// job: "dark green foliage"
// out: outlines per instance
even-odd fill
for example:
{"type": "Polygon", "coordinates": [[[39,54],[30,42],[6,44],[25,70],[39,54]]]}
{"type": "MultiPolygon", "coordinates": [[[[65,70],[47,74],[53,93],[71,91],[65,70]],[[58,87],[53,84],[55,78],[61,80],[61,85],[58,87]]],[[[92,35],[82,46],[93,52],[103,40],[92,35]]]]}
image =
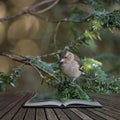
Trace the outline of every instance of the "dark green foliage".
{"type": "Polygon", "coordinates": [[[99,12],[95,12],[95,16],[98,21],[102,23],[100,24],[104,27],[108,27],[106,28],[111,27],[115,27],[120,29],[120,10],[115,10],[112,12],[105,11],[99,12]]]}
{"type": "Polygon", "coordinates": [[[83,77],[81,81],[83,89],[87,92],[92,92],[105,93],[120,92],[120,78],[114,77],[110,76],[112,75],[106,75],[108,74],[104,72],[102,68],[102,63],[99,62],[93,59],[89,58],[85,59],[83,61],[83,66],[87,74],[88,73],[91,77],[92,78],[87,78],[83,77]]]}
{"type": "Polygon", "coordinates": [[[46,71],[47,72],[52,73],[50,74],[55,74],[58,72],[54,69],[57,68],[58,68],[58,64],[54,63],[49,63],[42,61],[40,57],[26,56],[26,58],[30,61],[32,62],[30,63],[35,63],[33,64],[37,65],[37,67],[46,71]]]}
{"type": "Polygon", "coordinates": [[[5,89],[4,84],[8,84],[14,87],[16,86],[16,79],[20,77],[22,70],[20,67],[16,67],[15,69],[14,67],[8,75],[3,73],[0,73],[0,91],[4,91],[5,89]]]}
{"type": "Polygon", "coordinates": [[[120,91],[119,82],[120,84],[120,79],[118,78],[113,77],[104,72],[102,63],[92,58],[86,58],[82,59],[83,68],[82,66],[82,68],[89,77],[81,75],[78,80],[77,79],[75,83],[72,83],[72,78],[69,78],[63,75],[59,69],[59,67],[57,63],[48,63],[43,61],[38,57],[34,57],[30,56],[31,62],[37,65],[39,69],[44,69],[44,71],[51,73],[52,77],[51,75],[46,75],[46,78],[48,82],[49,83],[57,89],[58,93],[58,97],[60,97],[66,100],[66,99],[77,98],[85,99],[90,100],[89,96],[83,91],[90,92],[107,93],[118,92],[120,91]],[[53,78],[52,76],[56,76],[55,77],[58,79],[53,78]]]}
{"type": "Polygon", "coordinates": [[[76,23],[71,23],[71,31],[74,37],[74,38],[70,43],[69,48],[76,53],[78,53],[79,49],[81,45],[86,45],[91,48],[94,49],[96,48],[94,40],[102,40],[101,35],[102,34],[100,34],[103,29],[108,29],[110,30],[114,28],[120,29],[120,9],[111,11],[107,10],[108,9],[103,6],[105,5],[104,1],[94,0],[88,0],[89,5],[92,7],[92,11],[94,11],[88,16],[88,20],[86,16],[85,18],[86,15],[83,13],[81,13],[81,11],[75,7],[71,13],[71,15],[69,19],[72,20],[82,22],[80,21],[86,22],[86,29],[84,31],[80,31],[80,27],[77,23],[77,26],[76,23]]]}
{"type": "MultiPolygon", "coordinates": [[[[37,65],[38,68],[42,69],[47,72],[51,73],[51,75],[47,75],[46,78],[48,82],[49,80],[49,83],[57,89],[58,93],[57,95],[59,95],[57,96],[66,100],[67,99],[78,98],[90,100],[89,96],[84,92],[80,86],[75,83],[72,83],[72,79],[70,78],[65,77],[61,72],[59,69],[58,64],[54,63],[48,63],[44,62],[38,57],[34,58],[36,57],[31,57],[30,55],[29,59],[30,58],[32,63],[37,65]],[[55,78],[51,77],[54,76],[55,76],[55,78]],[[55,79],[56,78],[58,79],[55,79]]],[[[100,62],[94,60],[95,62],[100,64],[102,63],[98,63],[100,62]]]]}

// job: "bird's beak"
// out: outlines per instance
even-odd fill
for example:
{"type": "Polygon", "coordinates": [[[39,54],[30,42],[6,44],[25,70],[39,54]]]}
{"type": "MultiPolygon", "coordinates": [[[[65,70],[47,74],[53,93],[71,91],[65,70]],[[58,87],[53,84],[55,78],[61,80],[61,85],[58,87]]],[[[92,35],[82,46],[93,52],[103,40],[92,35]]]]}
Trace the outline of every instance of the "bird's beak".
{"type": "Polygon", "coordinates": [[[65,60],[63,57],[60,61],[60,63],[63,63],[65,60]]]}

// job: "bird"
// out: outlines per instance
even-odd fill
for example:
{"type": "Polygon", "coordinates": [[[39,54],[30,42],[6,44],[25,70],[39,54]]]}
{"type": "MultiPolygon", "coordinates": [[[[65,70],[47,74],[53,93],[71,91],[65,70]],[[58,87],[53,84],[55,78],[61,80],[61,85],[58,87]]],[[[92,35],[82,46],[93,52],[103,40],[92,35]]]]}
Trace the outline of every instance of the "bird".
{"type": "Polygon", "coordinates": [[[73,78],[73,82],[72,80],[73,84],[74,82],[82,73],[84,76],[85,72],[82,70],[81,66],[82,68],[82,64],[79,57],[71,52],[66,50],[63,50],[60,54],[60,62],[59,60],[60,64],[60,69],[64,75],[69,76],[67,77],[73,78]]]}

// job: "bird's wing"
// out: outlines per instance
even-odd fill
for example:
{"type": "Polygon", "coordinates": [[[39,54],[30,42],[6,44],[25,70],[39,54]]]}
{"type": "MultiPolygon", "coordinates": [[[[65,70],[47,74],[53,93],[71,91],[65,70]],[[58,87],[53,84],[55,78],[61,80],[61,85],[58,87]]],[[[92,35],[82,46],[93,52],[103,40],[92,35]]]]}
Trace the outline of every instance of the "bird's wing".
{"type": "Polygon", "coordinates": [[[82,70],[82,62],[81,62],[79,57],[76,55],[74,55],[74,59],[76,60],[80,67],[79,66],[79,70],[83,73],[81,74],[87,74],[83,71],[85,70],[82,70]]]}
{"type": "Polygon", "coordinates": [[[74,60],[77,61],[77,62],[79,65],[81,69],[82,65],[82,64],[79,57],[76,55],[74,55],[74,60]]]}

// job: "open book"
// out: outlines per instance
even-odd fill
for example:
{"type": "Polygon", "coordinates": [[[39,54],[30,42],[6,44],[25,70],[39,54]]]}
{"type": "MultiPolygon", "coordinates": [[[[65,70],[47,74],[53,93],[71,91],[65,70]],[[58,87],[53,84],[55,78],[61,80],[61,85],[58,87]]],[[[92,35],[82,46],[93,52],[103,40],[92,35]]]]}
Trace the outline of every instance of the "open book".
{"type": "Polygon", "coordinates": [[[38,97],[38,95],[33,96],[31,99],[29,99],[24,105],[24,107],[57,107],[61,108],[70,107],[102,107],[102,105],[98,102],[94,101],[90,101],[77,99],[73,99],[65,101],[61,100],[56,98],[57,99],[53,98],[49,98],[45,99],[47,98],[38,97]]]}

